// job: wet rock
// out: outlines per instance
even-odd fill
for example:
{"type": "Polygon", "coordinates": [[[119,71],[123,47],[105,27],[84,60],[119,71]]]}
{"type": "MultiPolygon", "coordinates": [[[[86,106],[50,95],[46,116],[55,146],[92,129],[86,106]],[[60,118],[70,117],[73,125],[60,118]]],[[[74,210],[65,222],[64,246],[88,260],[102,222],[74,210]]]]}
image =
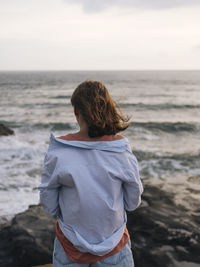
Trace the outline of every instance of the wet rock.
{"type": "Polygon", "coordinates": [[[11,129],[7,127],[3,124],[0,124],[0,136],[4,136],[13,135],[14,133],[15,132],[11,129]]]}
{"type": "MultiPolygon", "coordinates": [[[[131,237],[133,253],[136,267],[200,267],[200,210],[191,211],[182,206],[175,205],[173,198],[173,194],[162,190],[155,186],[145,184],[145,188],[142,205],[136,211],[128,213],[128,221],[127,226],[131,237]]],[[[52,257],[53,243],[55,236],[55,219],[43,213],[41,206],[32,206],[25,212],[17,215],[11,222],[1,226],[0,231],[0,267],[25,267],[52,263],[52,257]]]]}
{"type": "Polygon", "coordinates": [[[154,186],[146,185],[143,197],[143,202],[140,208],[128,214],[128,224],[127,224],[131,238],[132,244],[132,249],[136,267],[177,267],[181,266],[188,267],[195,267],[200,266],[200,211],[191,211],[180,205],[178,207],[173,201],[173,193],[165,192],[154,186]]]}
{"type": "Polygon", "coordinates": [[[30,206],[28,210],[23,213],[16,215],[13,220],[9,223],[2,225],[0,229],[0,267],[27,267],[39,265],[48,263],[52,262],[52,257],[53,243],[55,236],[55,219],[43,213],[42,207],[36,205],[34,206],[30,206]]]}

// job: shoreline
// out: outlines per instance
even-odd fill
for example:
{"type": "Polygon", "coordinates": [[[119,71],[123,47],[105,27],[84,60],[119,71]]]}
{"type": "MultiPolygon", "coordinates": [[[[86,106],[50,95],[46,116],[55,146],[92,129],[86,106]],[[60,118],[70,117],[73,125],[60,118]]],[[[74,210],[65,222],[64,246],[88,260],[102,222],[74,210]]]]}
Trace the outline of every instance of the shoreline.
{"type": "MultiPolygon", "coordinates": [[[[200,257],[199,253],[200,249],[200,209],[191,211],[180,205],[175,204],[173,193],[161,190],[159,185],[152,185],[144,181],[144,191],[141,206],[133,212],[127,212],[128,221],[127,226],[131,239],[132,245],[132,249],[136,267],[172,267],[196,267],[200,265],[200,257]]],[[[51,263],[52,257],[53,243],[55,236],[55,218],[49,216],[44,213],[40,205],[31,205],[28,210],[17,215],[10,221],[0,226],[0,248],[1,254],[0,265],[3,267],[33,266],[51,263]]]]}

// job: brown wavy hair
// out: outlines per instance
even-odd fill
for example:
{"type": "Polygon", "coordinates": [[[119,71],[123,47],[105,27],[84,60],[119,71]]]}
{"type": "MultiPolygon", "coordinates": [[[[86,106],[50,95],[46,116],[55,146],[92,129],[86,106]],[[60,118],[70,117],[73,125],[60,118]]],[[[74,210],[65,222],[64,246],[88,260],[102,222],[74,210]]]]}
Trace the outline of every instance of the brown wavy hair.
{"type": "Polygon", "coordinates": [[[104,135],[112,135],[124,130],[128,128],[129,124],[130,116],[124,116],[121,111],[118,105],[114,102],[109,93],[107,89],[100,81],[87,80],[82,83],[78,85],[78,86],[73,93],[71,98],[71,102],[74,107],[76,107],[83,117],[88,127],[88,137],[100,137],[104,135]]]}

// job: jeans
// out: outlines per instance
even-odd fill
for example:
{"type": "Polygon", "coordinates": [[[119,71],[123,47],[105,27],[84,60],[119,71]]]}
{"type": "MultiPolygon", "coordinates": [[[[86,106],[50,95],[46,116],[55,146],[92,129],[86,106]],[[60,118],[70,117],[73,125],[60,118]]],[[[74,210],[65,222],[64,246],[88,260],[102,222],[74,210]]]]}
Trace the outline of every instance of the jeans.
{"type": "Polygon", "coordinates": [[[60,243],[56,237],[55,239],[54,245],[53,260],[53,267],[65,267],[63,266],[70,267],[105,267],[109,266],[124,267],[134,267],[134,263],[132,254],[131,249],[131,243],[129,239],[129,241],[123,248],[122,250],[112,256],[106,258],[102,260],[92,263],[76,263],[71,261],[67,256],[60,243]]]}

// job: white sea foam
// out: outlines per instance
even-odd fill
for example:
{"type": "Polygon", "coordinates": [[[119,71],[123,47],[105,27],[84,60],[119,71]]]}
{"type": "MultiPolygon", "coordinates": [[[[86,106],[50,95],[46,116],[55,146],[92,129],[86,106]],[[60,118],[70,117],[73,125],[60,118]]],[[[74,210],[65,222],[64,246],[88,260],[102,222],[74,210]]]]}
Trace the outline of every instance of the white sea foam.
{"type": "MultiPolygon", "coordinates": [[[[0,180],[0,193],[1,197],[0,202],[0,222],[6,218],[10,218],[15,214],[23,211],[27,209],[29,205],[38,203],[39,199],[39,192],[35,189],[40,183],[41,179],[42,167],[45,154],[47,150],[50,133],[49,131],[35,131],[23,133],[20,129],[15,129],[15,135],[11,136],[5,136],[1,137],[0,150],[1,179],[0,180]]],[[[61,132],[57,134],[63,134],[61,132]]]]}

